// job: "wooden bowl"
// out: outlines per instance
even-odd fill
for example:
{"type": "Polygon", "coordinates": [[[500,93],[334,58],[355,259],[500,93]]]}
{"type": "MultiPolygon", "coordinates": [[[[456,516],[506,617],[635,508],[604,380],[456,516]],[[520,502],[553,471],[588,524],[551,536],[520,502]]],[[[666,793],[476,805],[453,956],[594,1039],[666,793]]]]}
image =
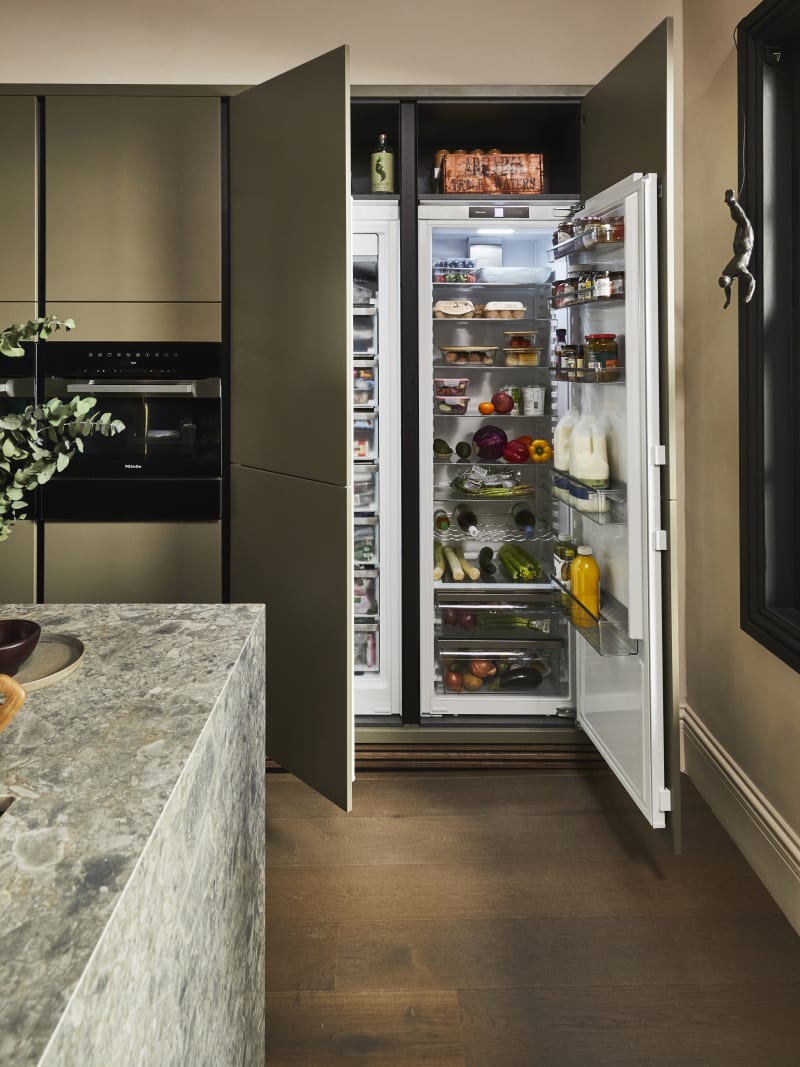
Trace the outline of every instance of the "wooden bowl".
{"type": "Polygon", "coordinates": [[[34,651],[41,635],[41,626],[34,621],[19,619],[0,620],[0,673],[13,676],[34,651]]]}

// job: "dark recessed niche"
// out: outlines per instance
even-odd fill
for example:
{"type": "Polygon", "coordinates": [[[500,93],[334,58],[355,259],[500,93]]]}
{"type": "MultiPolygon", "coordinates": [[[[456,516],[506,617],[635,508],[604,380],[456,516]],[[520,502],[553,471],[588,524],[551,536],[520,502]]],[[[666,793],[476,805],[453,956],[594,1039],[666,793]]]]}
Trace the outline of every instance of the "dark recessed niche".
{"type": "Polygon", "coordinates": [[[401,146],[399,142],[399,102],[390,100],[353,100],[351,104],[351,157],[352,191],[354,196],[371,194],[370,171],[370,157],[376,146],[379,134],[386,133],[395,155],[395,191],[399,190],[399,185],[401,174],[401,146]]]}
{"type": "MultiPolygon", "coordinates": [[[[371,194],[369,164],[379,133],[387,133],[395,153],[395,193],[401,192],[401,182],[416,176],[414,195],[420,197],[436,195],[433,170],[434,156],[438,149],[498,149],[503,152],[541,153],[544,158],[544,196],[577,198],[580,187],[581,99],[564,97],[553,99],[424,99],[404,101],[404,107],[413,109],[416,134],[412,144],[400,142],[400,104],[399,100],[353,99],[351,103],[351,152],[352,190],[354,197],[371,194]]],[[[410,126],[404,121],[403,130],[408,131],[410,126]]]]}
{"type": "Polygon", "coordinates": [[[541,153],[544,158],[544,194],[576,196],[580,186],[580,99],[553,100],[478,100],[428,101],[418,103],[417,174],[419,196],[435,193],[433,182],[433,160],[438,149],[471,151],[477,148],[487,151],[496,148],[503,152],[541,153]]]}

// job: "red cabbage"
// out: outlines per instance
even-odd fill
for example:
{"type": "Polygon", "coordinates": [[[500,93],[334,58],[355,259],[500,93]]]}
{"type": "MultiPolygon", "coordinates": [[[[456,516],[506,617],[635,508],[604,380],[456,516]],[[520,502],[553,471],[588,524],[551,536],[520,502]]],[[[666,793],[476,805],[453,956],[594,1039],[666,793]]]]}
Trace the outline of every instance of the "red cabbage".
{"type": "Polygon", "coordinates": [[[473,436],[473,446],[480,457],[488,461],[494,461],[500,458],[508,441],[507,435],[501,428],[491,425],[486,425],[477,430],[473,436]]]}

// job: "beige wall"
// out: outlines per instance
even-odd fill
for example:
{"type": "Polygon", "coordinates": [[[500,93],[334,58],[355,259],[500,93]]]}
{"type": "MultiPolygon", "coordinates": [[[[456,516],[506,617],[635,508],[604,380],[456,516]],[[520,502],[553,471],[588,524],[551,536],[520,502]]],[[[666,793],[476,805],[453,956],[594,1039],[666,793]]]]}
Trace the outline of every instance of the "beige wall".
{"type": "Polygon", "coordinates": [[[800,676],[739,629],[738,444],[738,338],[736,306],[725,310],[717,279],[729,257],[734,228],[723,198],[725,188],[738,187],[736,55],[732,35],[736,23],[755,6],[754,0],[704,0],[703,5],[686,0],[684,18],[686,312],[685,317],[686,469],[686,702],[769,803],[797,834],[800,830],[800,676]]]}
{"type": "Polygon", "coordinates": [[[3,82],[254,84],[342,44],[350,44],[353,84],[589,84],[598,80],[668,14],[680,18],[681,0],[603,0],[571,0],[566,4],[535,0],[507,0],[491,6],[484,0],[459,0],[458,4],[432,3],[428,0],[299,0],[283,3],[271,0],[46,0],[26,5],[15,3],[13,15],[2,12],[3,82]]]}

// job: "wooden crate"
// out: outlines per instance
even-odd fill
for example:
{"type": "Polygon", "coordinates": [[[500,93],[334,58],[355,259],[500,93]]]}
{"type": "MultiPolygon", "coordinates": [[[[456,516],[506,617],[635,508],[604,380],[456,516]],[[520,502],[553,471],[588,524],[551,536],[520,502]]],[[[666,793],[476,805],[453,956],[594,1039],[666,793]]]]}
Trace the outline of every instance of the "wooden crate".
{"type": "Polygon", "coordinates": [[[543,158],[541,154],[505,153],[484,154],[472,153],[446,153],[441,161],[442,193],[538,195],[543,192],[543,158]]]}

